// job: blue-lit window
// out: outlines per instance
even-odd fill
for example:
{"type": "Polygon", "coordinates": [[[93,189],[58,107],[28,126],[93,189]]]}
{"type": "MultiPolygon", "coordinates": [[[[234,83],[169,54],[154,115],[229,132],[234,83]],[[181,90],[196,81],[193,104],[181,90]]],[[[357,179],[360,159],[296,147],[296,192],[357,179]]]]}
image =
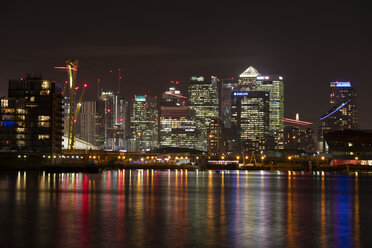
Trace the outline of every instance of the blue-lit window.
{"type": "Polygon", "coordinates": [[[3,127],[15,127],[16,126],[16,122],[14,121],[3,121],[3,127]]]}

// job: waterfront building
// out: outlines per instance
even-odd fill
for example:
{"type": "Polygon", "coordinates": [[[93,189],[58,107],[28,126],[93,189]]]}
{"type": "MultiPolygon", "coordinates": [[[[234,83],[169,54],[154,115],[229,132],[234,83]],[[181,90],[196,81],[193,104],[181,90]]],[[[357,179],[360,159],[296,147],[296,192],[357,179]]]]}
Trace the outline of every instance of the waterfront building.
{"type": "Polygon", "coordinates": [[[242,145],[246,146],[250,143],[256,143],[252,148],[251,144],[249,150],[259,150],[268,149],[269,143],[268,144],[269,136],[269,103],[270,99],[269,92],[261,91],[234,91],[232,94],[232,117],[231,126],[232,138],[236,143],[235,149],[241,149],[242,145]]]}
{"type": "Polygon", "coordinates": [[[356,91],[352,84],[349,82],[340,82],[336,81],[330,83],[330,103],[331,107],[329,111],[320,117],[321,123],[319,133],[320,149],[324,152],[328,149],[324,139],[324,134],[331,132],[340,130],[353,129],[357,129],[358,125],[357,114],[356,91]]]}
{"type": "Polygon", "coordinates": [[[219,111],[218,86],[217,77],[212,76],[210,82],[205,80],[204,77],[192,77],[191,80],[188,91],[189,91],[189,106],[190,110],[194,113],[196,123],[199,135],[198,140],[198,145],[203,151],[207,151],[208,147],[208,128],[212,118],[219,118],[219,111]]]}
{"type": "Polygon", "coordinates": [[[170,87],[168,91],[166,91],[162,94],[160,112],[160,147],[172,147],[187,148],[200,150],[204,149],[202,145],[198,140],[199,135],[196,123],[192,117],[191,111],[187,106],[187,97],[181,94],[181,92],[174,87],[170,87]]]}
{"type": "Polygon", "coordinates": [[[326,142],[329,146],[329,151],[332,155],[331,165],[363,165],[372,166],[372,130],[356,130],[344,129],[346,130],[332,131],[324,134],[326,142]]]}
{"type": "Polygon", "coordinates": [[[159,139],[158,112],[157,98],[145,95],[143,96],[134,96],[134,100],[133,98],[130,109],[130,138],[128,148],[129,151],[134,152],[140,152],[149,151],[158,148],[159,144],[158,139],[159,139]]]}
{"type": "Polygon", "coordinates": [[[315,138],[314,132],[311,126],[314,123],[299,120],[299,115],[297,114],[295,119],[283,118],[283,123],[285,124],[284,131],[284,149],[291,150],[302,150],[309,153],[312,153],[316,151],[315,138]]]}
{"type": "Polygon", "coordinates": [[[25,152],[33,152],[60,153],[62,149],[63,123],[62,95],[60,87],[54,82],[42,79],[41,75],[33,77],[29,76],[25,79],[13,80],[9,81],[8,97],[1,98],[0,113],[1,120],[0,125],[0,149],[3,151],[14,151],[19,150],[25,152]]]}
{"type": "Polygon", "coordinates": [[[208,152],[209,156],[220,156],[218,155],[223,154],[227,151],[226,146],[227,148],[226,129],[222,121],[218,118],[212,118],[210,122],[208,130],[208,152]]]}

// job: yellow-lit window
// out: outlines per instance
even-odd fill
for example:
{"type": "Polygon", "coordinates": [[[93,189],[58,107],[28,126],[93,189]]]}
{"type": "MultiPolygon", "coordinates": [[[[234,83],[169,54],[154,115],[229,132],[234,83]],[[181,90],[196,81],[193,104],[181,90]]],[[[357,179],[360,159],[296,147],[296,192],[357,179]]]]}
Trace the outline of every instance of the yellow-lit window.
{"type": "Polygon", "coordinates": [[[42,89],[49,89],[50,87],[50,82],[46,81],[43,81],[41,85],[42,89]]]}
{"type": "Polygon", "coordinates": [[[25,128],[20,127],[19,126],[16,130],[17,133],[21,133],[25,132],[25,128]]]}
{"type": "Polygon", "coordinates": [[[38,127],[50,127],[50,123],[48,122],[38,122],[38,127]]]}
{"type": "Polygon", "coordinates": [[[50,90],[41,90],[40,93],[40,95],[49,95],[50,94],[50,90]]]}
{"type": "Polygon", "coordinates": [[[30,97],[30,102],[35,102],[35,97],[33,96],[30,97]]]}
{"type": "Polygon", "coordinates": [[[25,114],[25,109],[17,109],[17,113],[20,114],[25,114]]]}
{"type": "Polygon", "coordinates": [[[38,121],[49,121],[50,120],[50,116],[49,116],[42,115],[38,116],[38,121]]]}
{"type": "Polygon", "coordinates": [[[46,134],[39,134],[38,137],[39,140],[42,140],[49,139],[50,136],[46,134]]]}
{"type": "Polygon", "coordinates": [[[8,107],[8,99],[1,99],[1,107],[8,107]]]}

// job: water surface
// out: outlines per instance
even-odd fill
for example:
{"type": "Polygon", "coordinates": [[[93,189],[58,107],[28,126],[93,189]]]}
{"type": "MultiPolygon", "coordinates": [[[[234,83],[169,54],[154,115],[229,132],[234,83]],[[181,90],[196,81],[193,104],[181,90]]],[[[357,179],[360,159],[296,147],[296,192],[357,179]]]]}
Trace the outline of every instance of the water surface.
{"type": "Polygon", "coordinates": [[[0,247],[195,247],[372,247],[372,175],[341,175],[318,173],[251,171],[222,171],[218,173],[210,171],[126,170],[117,170],[97,174],[73,173],[0,172],[0,247]]]}

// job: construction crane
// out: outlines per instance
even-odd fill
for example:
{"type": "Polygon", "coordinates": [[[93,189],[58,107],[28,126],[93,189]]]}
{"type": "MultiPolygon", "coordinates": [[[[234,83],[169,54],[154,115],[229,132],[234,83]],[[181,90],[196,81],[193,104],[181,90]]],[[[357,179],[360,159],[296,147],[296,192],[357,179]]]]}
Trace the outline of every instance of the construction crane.
{"type": "Polygon", "coordinates": [[[69,111],[67,119],[68,127],[68,131],[67,135],[68,139],[68,149],[72,151],[75,147],[75,127],[74,123],[75,109],[75,102],[76,88],[75,90],[76,79],[78,67],[78,60],[67,60],[66,62],[66,66],[64,67],[53,67],[56,69],[62,69],[67,71],[68,77],[68,83],[70,102],[69,111]]]}
{"type": "MultiPolygon", "coordinates": [[[[114,70],[109,70],[108,73],[102,74],[101,75],[97,77],[97,97],[98,99],[101,95],[102,87],[102,82],[103,78],[104,78],[111,74],[111,76],[114,72],[114,70]]],[[[116,91],[118,95],[120,95],[121,87],[121,80],[123,79],[122,70],[120,67],[117,70],[118,74],[117,75],[117,91],[116,91]]]]}

